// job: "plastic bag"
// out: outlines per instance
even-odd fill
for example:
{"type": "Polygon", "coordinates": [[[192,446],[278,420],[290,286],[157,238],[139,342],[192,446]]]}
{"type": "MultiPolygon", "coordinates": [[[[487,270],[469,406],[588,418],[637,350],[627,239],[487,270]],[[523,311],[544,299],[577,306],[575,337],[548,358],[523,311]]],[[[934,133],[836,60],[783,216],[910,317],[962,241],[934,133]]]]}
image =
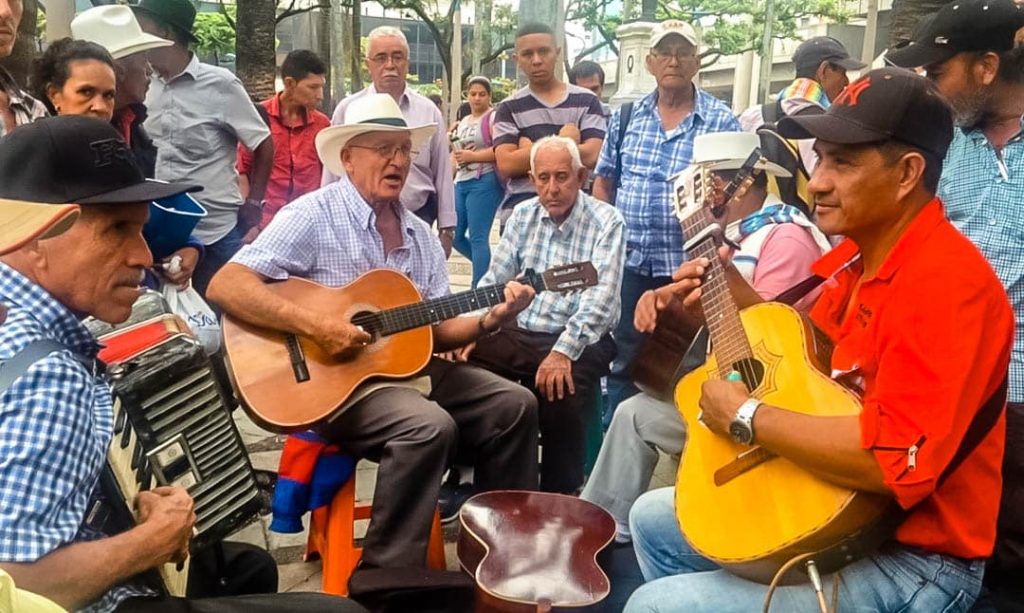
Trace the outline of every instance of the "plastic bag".
{"type": "Polygon", "coordinates": [[[172,312],[182,318],[205,349],[208,356],[219,351],[221,345],[221,331],[219,322],[214,312],[196,290],[190,284],[184,289],[180,289],[171,283],[163,282],[161,292],[172,312]]]}

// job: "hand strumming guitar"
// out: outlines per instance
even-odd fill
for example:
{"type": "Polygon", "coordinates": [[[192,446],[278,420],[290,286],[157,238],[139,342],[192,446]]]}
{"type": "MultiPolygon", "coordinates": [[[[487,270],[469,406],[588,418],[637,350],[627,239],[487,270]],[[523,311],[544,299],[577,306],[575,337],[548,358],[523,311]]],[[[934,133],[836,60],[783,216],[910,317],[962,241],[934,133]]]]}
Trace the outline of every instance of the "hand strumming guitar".
{"type": "Polygon", "coordinates": [[[683,304],[688,308],[699,309],[699,300],[701,279],[705,273],[709,261],[705,258],[698,258],[682,264],[673,274],[673,282],[669,284],[653,290],[649,290],[642,295],[635,310],[634,325],[638,331],[646,333],[654,331],[659,314],[675,300],[683,300],[683,304]]]}
{"type": "Polygon", "coordinates": [[[351,357],[365,347],[373,339],[370,335],[348,321],[332,317],[323,317],[317,321],[315,331],[312,338],[323,350],[333,357],[342,359],[351,357]]]}
{"type": "Polygon", "coordinates": [[[726,438],[730,438],[729,429],[731,423],[735,418],[740,406],[750,397],[750,393],[744,383],[718,379],[711,379],[703,383],[699,405],[702,412],[701,420],[713,433],[726,438]]]}

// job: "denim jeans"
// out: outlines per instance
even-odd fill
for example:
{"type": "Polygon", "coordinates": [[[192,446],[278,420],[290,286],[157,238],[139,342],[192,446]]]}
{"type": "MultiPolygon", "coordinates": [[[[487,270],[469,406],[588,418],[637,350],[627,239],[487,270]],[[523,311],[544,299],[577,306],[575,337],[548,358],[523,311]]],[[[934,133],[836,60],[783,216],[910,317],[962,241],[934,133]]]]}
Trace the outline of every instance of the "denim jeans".
{"type": "Polygon", "coordinates": [[[639,389],[632,382],[631,370],[632,362],[637,353],[644,338],[634,327],[634,315],[636,305],[641,295],[648,290],[663,286],[671,282],[671,277],[651,277],[626,268],[623,272],[621,291],[621,315],[616,328],[613,333],[617,348],[616,359],[613,361],[608,379],[608,400],[607,409],[602,418],[603,426],[607,430],[615,410],[620,402],[638,393],[639,389]]]}
{"type": "Polygon", "coordinates": [[[495,214],[501,201],[503,192],[495,172],[484,174],[476,179],[455,182],[455,206],[457,217],[453,243],[453,248],[472,262],[472,287],[476,287],[479,280],[487,271],[490,261],[490,252],[489,237],[495,214]]]}
{"type": "MultiPolygon", "coordinates": [[[[626,613],[676,611],[690,613],[711,612],[720,613],[760,611],[768,586],[743,579],[721,569],[694,551],[681,535],[674,510],[675,488],[663,488],[646,493],[638,499],[630,513],[630,523],[638,562],[647,582],[634,592],[625,609],[626,613]]],[[[839,571],[839,610],[846,611],[891,613],[967,613],[979,594],[985,563],[936,554],[890,542],[874,554],[850,564],[839,571]]],[[[818,610],[815,594],[809,583],[778,587],[772,599],[772,611],[798,612],[818,610]]],[[[829,574],[823,578],[826,600],[830,600],[834,578],[829,574]]],[[[723,518],[723,522],[738,521],[742,518],[723,518]]]]}
{"type": "MultiPolygon", "coordinates": [[[[205,246],[205,253],[196,266],[192,278],[193,287],[205,298],[205,293],[210,281],[217,271],[227,263],[243,246],[243,234],[236,225],[227,235],[215,242],[205,246]]],[[[220,314],[215,305],[210,305],[220,314]]]]}

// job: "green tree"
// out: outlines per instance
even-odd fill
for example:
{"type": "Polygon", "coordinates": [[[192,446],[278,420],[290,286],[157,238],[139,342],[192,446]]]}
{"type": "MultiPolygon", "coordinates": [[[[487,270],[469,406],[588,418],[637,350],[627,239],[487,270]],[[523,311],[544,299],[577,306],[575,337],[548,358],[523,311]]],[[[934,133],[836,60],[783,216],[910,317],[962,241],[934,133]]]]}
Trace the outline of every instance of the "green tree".
{"type": "Polygon", "coordinates": [[[208,57],[212,56],[215,64],[219,64],[220,58],[227,54],[234,53],[236,35],[233,23],[237,9],[234,5],[225,7],[225,12],[203,12],[197,14],[194,27],[194,33],[198,41],[195,46],[196,52],[201,56],[208,57]]]}

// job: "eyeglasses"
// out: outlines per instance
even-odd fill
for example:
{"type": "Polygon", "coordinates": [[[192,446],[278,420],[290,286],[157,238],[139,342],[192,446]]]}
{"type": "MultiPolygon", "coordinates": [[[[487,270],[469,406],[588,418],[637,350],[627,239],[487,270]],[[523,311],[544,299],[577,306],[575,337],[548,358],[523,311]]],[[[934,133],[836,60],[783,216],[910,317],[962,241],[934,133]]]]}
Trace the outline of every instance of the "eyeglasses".
{"type": "Polygon", "coordinates": [[[674,58],[681,63],[696,58],[696,50],[685,50],[681,49],[671,52],[660,51],[656,49],[651,49],[650,53],[652,57],[661,62],[667,62],[674,58]]]}
{"type": "Polygon", "coordinates": [[[373,151],[382,158],[390,160],[394,159],[396,155],[400,152],[407,158],[412,159],[418,155],[418,151],[412,148],[411,144],[396,145],[392,144],[388,144],[373,146],[350,144],[350,147],[366,149],[373,151]]]}
{"type": "Polygon", "coordinates": [[[371,62],[382,65],[387,64],[389,60],[396,65],[400,65],[406,63],[408,60],[407,54],[400,52],[396,52],[389,55],[384,53],[377,54],[369,58],[371,62]]]}

